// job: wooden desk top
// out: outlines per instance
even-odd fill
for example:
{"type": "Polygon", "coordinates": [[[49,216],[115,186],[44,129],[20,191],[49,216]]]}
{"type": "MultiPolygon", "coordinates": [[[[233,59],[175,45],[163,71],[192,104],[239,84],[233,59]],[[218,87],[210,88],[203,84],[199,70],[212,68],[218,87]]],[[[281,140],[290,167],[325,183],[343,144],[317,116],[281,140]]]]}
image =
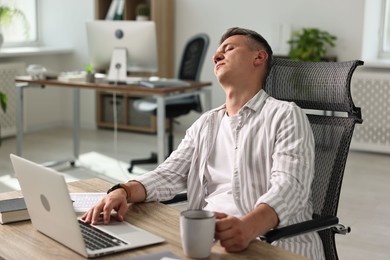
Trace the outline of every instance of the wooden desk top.
{"type": "Polygon", "coordinates": [[[32,80],[30,76],[20,76],[15,78],[15,82],[24,83],[28,83],[34,85],[56,86],[67,87],[74,87],[81,88],[92,89],[100,91],[111,91],[128,92],[134,95],[151,95],[156,94],[163,95],[167,95],[171,93],[187,91],[194,90],[198,90],[208,86],[211,86],[211,82],[187,81],[192,84],[189,86],[183,86],[160,88],[150,88],[141,86],[137,84],[125,85],[115,85],[104,83],[73,82],[69,82],[54,80],[32,80]]]}
{"type": "MultiPolygon", "coordinates": [[[[101,259],[127,259],[134,256],[138,256],[165,251],[170,251],[183,259],[187,259],[184,255],[181,246],[179,230],[179,210],[160,203],[150,203],[132,204],[126,216],[126,220],[131,223],[166,239],[164,243],[157,245],[148,246],[140,249],[136,249],[109,256],[98,258],[101,259]]],[[[11,259],[85,259],[85,258],[42,234],[33,228],[30,221],[24,221],[16,223],[0,225],[0,258],[11,259]]],[[[236,254],[232,254],[226,253],[218,243],[213,246],[210,259],[255,259],[259,260],[263,259],[270,260],[302,260],[307,258],[302,257],[260,241],[254,241],[246,251],[236,254]]],[[[69,183],[69,190],[72,192],[97,192],[106,191],[112,184],[97,178],[69,183]]],[[[0,193],[0,199],[13,198],[21,195],[20,191],[0,193]]]]}

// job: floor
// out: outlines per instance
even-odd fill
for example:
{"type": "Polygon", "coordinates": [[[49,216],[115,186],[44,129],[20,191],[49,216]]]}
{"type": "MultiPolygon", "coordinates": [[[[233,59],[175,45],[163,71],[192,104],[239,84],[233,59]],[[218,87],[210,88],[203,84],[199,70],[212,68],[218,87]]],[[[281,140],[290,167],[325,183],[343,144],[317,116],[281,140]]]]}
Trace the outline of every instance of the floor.
{"type": "MultiPolygon", "coordinates": [[[[347,163],[341,196],[338,216],[345,224],[351,226],[352,232],[346,236],[338,235],[337,240],[338,250],[340,259],[373,259],[380,260],[390,259],[390,190],[388,186],[390,182],[390,155],[359,152],[351,151],[347,163]]],[[[115,138],[113,131],[103,130],[82,130],[81,134],[80,161],[75,169],[67,164],[56,168],[65,174],[68,181],[85,178],[98,177],[114,182],[130,178],[126,169],[128,158],[139,158],[149,154],[154,149],[156,140],[154,135],[119,132],[115,138]]],[[[23,156],[38,163],[68,158],[72,153],[72,141],[70,129],[52,129],[25,135],[24,143],[23,156]]],[[[13,172],[9,157],[9,153],[15,153],[16,144],[14,137],[2,141],[0,148],[0,192],[13,190],[18,188],[18,183],[13,176],[13,172]]],[[[137,174],[152,168],[154,165],[136,169],[137,174]]],[[[183,134],[179,134],[175,141],[179,142],[183,134]]]]}

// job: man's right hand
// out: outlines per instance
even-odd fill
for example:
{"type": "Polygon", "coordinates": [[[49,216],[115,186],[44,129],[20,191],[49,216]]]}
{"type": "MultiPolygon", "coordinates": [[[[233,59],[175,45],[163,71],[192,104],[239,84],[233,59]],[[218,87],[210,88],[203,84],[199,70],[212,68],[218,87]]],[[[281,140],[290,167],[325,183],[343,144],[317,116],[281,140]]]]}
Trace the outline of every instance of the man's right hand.
{"type": "Polygon", "coordinates": [[[114,210],[117,212],[116,219],[119,221],[123,221],[126,213],[128,209],[127,194],[124,189],[118,189],[111,192],[107,195],[102,198],[97,204],[86,212],[81,218],[84,222],[91,224],[97,224],[99,220],[101,212],[103,215],[103,224],[109,224],[112,210],[114,210]]]}

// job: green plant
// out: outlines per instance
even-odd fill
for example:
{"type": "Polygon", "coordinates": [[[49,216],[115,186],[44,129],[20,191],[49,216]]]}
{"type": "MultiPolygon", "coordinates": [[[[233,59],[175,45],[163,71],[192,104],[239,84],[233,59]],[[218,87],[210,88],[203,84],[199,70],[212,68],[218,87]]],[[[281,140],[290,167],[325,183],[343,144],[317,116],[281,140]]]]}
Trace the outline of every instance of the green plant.
{"type": "Polygon", "coordinates": [[[29,30],[29,25],[24,13],[21,10],[7,6],[2,5],[4,6],[0,6],[0,26],[4,27],[5,28],[11,24],[12,20],[16,18],[20,18],[23,23],[24,31],[25,29],[24,33],[27,38],[29,30]]]}
{"type": "Polygon", "coordinates": [[[327,52],[327,47],[334,47],[337,37],[325,31],[320,30],[316,28],[304,28],[301,30],[293,32],[292,37],[288,42],[291,48],[289,53],[289,57],[293,60],[302,61],[319,61],[324,58],[327,52]]]}
{"type": "Polygon", "coordinates": [[[142,4],[138,4],[136,8],[136,12],[137,16],[149,16],[150,14],[150,9],[148,5],[144,3],[140,3],[142,4]]]}
{"type": "Polygon", "coordinates": [[[4,113],[6,112],[7,108],[7,98],[6,94],[0,91],[0,105],[4,113]]]}
{"type": "Polygon", "coordinates": [[[92,73],[93,71],[93,66],[90,64],[86,64],[85,67],[86,72],[88,73],[92,73]]]}

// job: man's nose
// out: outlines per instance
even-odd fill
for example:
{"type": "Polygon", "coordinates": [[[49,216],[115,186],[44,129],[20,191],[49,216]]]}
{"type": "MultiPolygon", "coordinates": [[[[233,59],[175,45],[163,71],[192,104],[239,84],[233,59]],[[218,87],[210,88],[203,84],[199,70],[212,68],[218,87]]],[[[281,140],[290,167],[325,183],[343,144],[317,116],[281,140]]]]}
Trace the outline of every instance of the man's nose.
{"type": "Polygon", "coordinates": [[[216,53],[213,57],[213,61],[215,65],[218,61],[219,61],[223,59],[223,57],[222,53],[216,53]]]}

